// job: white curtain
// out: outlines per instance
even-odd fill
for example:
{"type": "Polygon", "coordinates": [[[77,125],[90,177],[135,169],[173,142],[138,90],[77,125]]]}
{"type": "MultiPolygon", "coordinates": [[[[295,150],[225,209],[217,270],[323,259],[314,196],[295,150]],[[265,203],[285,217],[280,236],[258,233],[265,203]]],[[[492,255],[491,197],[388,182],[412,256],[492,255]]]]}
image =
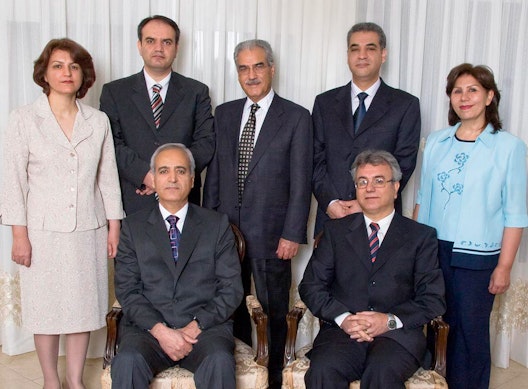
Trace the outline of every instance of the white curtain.
{"type": "MultiPolygon", "coordinates": [[[[142,63],[136,48],[136,25],[146,15],[163,14],[176,20],[182,32],[175,70],[208,84],[214,105],[243,96],[237,80],[232,54],[234,47],[239,41],[256,37],[269,40],[276,54],[275,91],[311,110],[315,96],[324,91],[347,83],[351,78],[346,62],[346,33],[352,24],[362,21],[373,21],[383,26],[388,38],[388,61],[383,65],[382,76],[388,84],[405,90],[419,97],[421,102],[423,142],[430,132],[447,125],[448,100],[445,94],[445,80],[450,68],[463,62],[488,65],[493,69],[502,94],[501,113],[505,129],[527,141],[528,131],[522,127],[528,120],[524,93],[528,88],[526,65],[528,57],[528,4],[523,0],[215,0],[96,0],[88,2],[79,0],[3,0],[0,18],[0,81],[0,143],[5,130],[9,111],[20,105],[29,103],[42,92],[32,81],[33,62],[49,39],[67,36],[82,44],[93,55],[98,79],[84,100],[96,108],[103,83],[140,71],[142,63]]],[[[528,366],[528,247],[524,239],[513,273],[511,290],[497,300],[492,319],[493,358],[496,365],[506,368],[510,357],[528,366]]],[[[21,327],[16,267],[10,260],[10,229],[0,227],[0,293],[1,341],[4,353],[15,354],[33,349],[32,338],[21,327]]],[[[298,284],[311,253],[310,244],[303,248],[294,262],[294,279],[298,284]]],[[[404,193],[404,214],[411,214],[418,182],[414,177],[404,193]]],[[[300,343],[310,341],[317,329],[312,318],[308,317],[302,323],[300,343]]],[[[92,349],[92,355],[101,355],[102,347],[100,341],[92,349]]],[[[315,202],[312,206],[309,231],[313,231],[315,202]]]]}

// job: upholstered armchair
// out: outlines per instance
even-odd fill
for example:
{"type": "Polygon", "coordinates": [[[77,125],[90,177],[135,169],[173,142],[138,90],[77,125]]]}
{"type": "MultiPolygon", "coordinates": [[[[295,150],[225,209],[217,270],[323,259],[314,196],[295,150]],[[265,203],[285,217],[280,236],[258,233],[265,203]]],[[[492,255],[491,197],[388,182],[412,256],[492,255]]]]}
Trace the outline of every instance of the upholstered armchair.
{"type": "MultiPolygon", "coordinates": [[[[253,296],[247,296],[246,303],[249,313],[256,327],[257,339],[256,354],[250,346],[235,338],[236,385],[238,389],[268,389],[268,372],[267,368],[268,362],[267,318],[258,300],[253,296]]],[[[107,327],[107,337],[105,353],[103,361],[103,371],[101,379],[102,389],[111,389],[111,361],[117,352],[118,324],[123,314],[117,301],[106,317],[107,327]]],[[[164,371],[157,375],[151,383],[150,389],[195,389],[193,374],[185,369],[175,366],[164,371]]],[[[241,260],[245,257],[245,241],[239,229],[233,223],[231,226],[235,235],[238,254],[241,260]]]]}
{"type": "MultiPolygon", "coordinates": [[[[427,345],[432,357],[430,369],[426,370],[422,368],[418,369],[415,373],[405,384],[407,389],[439,389],[448,387],[445,379],[447,339],[449,327],[439,316],[425,326],[424,331],[426,331],[427,341],[427,345]]],[[[287,317],[288,333],[285,351],[282,389],[305,389],[304,376],[310,365],[310,361],[305,355],[311,348],[311,344],[303,347],[295,353],[295,346],[297,335],[298,325],[307,308],[302,301],[298,301],[289,313],[287,317]]],[[[348,388],[352,389],[360,389],[360,381],[353,381],[348,388]]]]}

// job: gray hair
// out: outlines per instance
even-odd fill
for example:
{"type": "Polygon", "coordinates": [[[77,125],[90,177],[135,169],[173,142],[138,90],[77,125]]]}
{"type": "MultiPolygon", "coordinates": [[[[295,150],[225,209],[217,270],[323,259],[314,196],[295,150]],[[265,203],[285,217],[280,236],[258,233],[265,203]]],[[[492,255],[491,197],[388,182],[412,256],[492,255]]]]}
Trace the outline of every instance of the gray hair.
{"type": "Polygon", "coordinates": [[[358,154],[353,163],[351,168],[351,172],[354,182],[358,178],[356,177],[358,168],[368,164],[376,166],[381,165],[387,165],[391,168],[392,174],[392,179],[396,182],[400,181],[402,177],[401,169],[395,157],[390,153],[386,151],[382,150],[366,150],[358,154]]]}
{"type": "Polygon", "coordinates": [[[374,32],[378,34],[378,38],[379,44],[381,49],[385,49],[387,40],[386,41],[386,36],[382,28],[378,25],[374,23],[370,22],[364,22],[355,24],[351,27],[347,34],[347,49],[349,44],[351,35],[357,32],[374,32]]]}
{"type": "Polygon", "coordinates": [[[175,149],[181,150],[185,152],[188,158],[190,167],[190,173],[193,178],[195,175],[195,169],[196,167],[194,158],[191,151],[182,143],[167,143],[158,147],[154,152],[151,157],[150,162],[150,169],[152,173],[155,173],[155,161],[158,155],[162,152],[166,150],[170,150],[175,149]]]}
{"type": "Polygon", "coordinates": [[[256,48],[260,48],[264,50],[266,54],[266,59],[269,66],[273,66],[274,62],[273,52],[271,46],[267,41],[259,39],[251,39],[253,40],[248,40],[241,42],[235,47],[234,54],[234,59],[235,65],[239,66],[237,60],[240,51],[253,49],[256,48]]]}

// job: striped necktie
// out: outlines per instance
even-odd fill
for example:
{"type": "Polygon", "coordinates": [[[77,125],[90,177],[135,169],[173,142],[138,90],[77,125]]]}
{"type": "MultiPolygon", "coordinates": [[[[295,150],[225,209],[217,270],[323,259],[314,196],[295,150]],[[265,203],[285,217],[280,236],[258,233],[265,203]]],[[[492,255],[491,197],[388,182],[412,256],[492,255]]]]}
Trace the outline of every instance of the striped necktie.
{"type": "Polygon", "coordinates": [[[153,92],[153,96],[151,102],[151,106],[153,111],[154,121],[156,128],[158,128],[160,123],[161,115],[161,113],[163,109],[163,101],[161,97],[160,92],[162,88],[162,86],[158,84],[154,84],[152,88],[153,92]]]}
{"type": "Polygon", "coordinates": [[[376,259],[377,252],[379,248],[379,241],[378,236],[377,234],[380,228],[378,224],[376,223],[371,223],[370,226],[372,232],[371,233],[369,237],[370,255],[370,256],[372,263],[374,263],[376,259]]]}

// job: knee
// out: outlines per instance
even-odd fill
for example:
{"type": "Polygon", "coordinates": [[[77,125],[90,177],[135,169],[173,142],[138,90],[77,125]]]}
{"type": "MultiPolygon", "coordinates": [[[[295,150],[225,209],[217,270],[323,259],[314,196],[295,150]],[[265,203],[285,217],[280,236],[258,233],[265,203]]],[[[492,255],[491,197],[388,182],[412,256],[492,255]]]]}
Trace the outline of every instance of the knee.
{"type": "Polygon", "coordinates": [[[385,387],[389,382],[391,387],[402,387],[407,379],[410,378],[416,369],[411,368],[407,369],[402,369],[402,367],[397,368],[395,364],[371,362],[366,365],[362,375],[361,381],[369,385],[365,387],[371,386],[376,387],[385,387]]]}
{"type": "Polygon", "coordinates": [[[111,373],[112,381],[122,381],[125,376],[125,382],[134,377],[142,376],[145,381],[150,382],[153,377],[152,372],[144,356],[139,352],[135,350],[121,350],[113,359],[111,365],[111,373]]]}
{"type": "Polygon", "coordinates": [[[218,350],[207,355],[202,362],[202,364],[206,364],[214,369],[218,369],[226,371],[232,370],[234,373],[235,369],[235,361],[233,353],[223,350],[218,350]]]}

